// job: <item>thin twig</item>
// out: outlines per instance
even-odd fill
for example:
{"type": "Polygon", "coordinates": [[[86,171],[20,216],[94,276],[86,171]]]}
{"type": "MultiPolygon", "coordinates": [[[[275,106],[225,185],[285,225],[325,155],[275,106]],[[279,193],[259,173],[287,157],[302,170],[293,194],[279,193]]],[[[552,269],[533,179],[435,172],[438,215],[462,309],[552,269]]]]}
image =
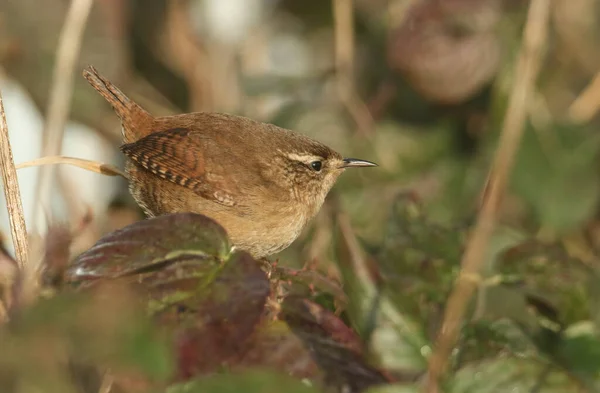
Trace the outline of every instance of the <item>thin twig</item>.
{"type": "Polygon", "coordinates": [[[571,119],[578,123],[585,123],[592,119],[600,109],[600,72],[598,72],[590,83],[574,101],[569,108],[568,112],[571,119]]]}
{"type": "Polygon", "coordinates": [[[24,216],[21,197],[16,170],[13,159],[5,113],[2,98],[0,93],[0,169],[2,176],[12,238],[19,267],[22,268],[28,263],[28,244],[27,231],[24,216]]]}
{"type": "Polygon", "coordinates": [[[356,277],[361,283],[363,287],[368,288],[371,292],[376,292],[375,284],[372,278],[372,272],[369,270],[366,257],[355,234],[351,224],[349,218],[346,214],[340,212],[336,212],[335,215],[338,227],[345,246],[350,257],[349,259],[352,264],[352,270],[356,277]]]}
{"type": "Polygon", "coordinates": [[[101,386],[100,387],[98,393],[111,393],[114,382],[114,378],[112,376],[109,371],[106,371],[102,380],[101,386]]]}
{"type": "Polygon", "coordinates": [[[358,132],[364,135],[370,135],[373,128],[373,119],[366,104],[360,98],[356,91],[354,80],[355,35],[354,30],[354,6],[352,0],[332,0],[335,41],[335,59],[337,86],[340,101],[342,102],[357,125],[358,132]]]}
{"type": "Polygon", "coordinates": [[[528,102],[540,68],[544,43],[547,38],[550,0],[532,0],[529,10],[515,75],[514,85],[511,92],[497,151],[493,163],[486,197],[481,209],[461,262],[461,271],[448,301],[442,326],[439,332],[433,354],[429,360],[429,370],[425,387],[428,393],[439,393],[439,381],[446,370],[452,350],[455,346],[468,304],[475,290],[481,281],[479,273],[482,266],[487,245],[493,232],[500,199],[504,192],[520,141],[527,115],[528,102]]]}
{"type": "Polygon", "coordinates": [[[354,89],[354,10],[352,0],[333,0],[333,11],[335,34],[335,62],[338,79],[338,87],[340,96],[343,97],[351,94],[354,89]]]}
{"type": "Polygon", "coordinates": [[[184,77],[190,87],[190,94],[191,108],[195,111],[213,110],[215,109],[210,87],[212,83],[212,76],[209,69],[210,63],[206,49],[198,39],[188,14],[189,13],[188,6],[185,2],[177,1],[168,2],[167,19],[166,28],[165,28],[169,52],[181,69],[184,77]]]}
{"type": "MultiPolygon", "coordinates": [[[[68,119],[73,92],[75,64],[79,55],[84,31],[93,2],[93,0],[72,0],[60,36],[56,56],[56,60],[53,72],[53,79],[46,116],[46,120],[44,128],[44,143],[41,156],[51,156],[60,154],[65,126],[68,119]]],[[[55,167],[49,166],[41,168],[36,187],[37,202],[34,211],[34,225],[38,224],[43,208],[49,204],[51,186],[55,176],[55,167]]]]}

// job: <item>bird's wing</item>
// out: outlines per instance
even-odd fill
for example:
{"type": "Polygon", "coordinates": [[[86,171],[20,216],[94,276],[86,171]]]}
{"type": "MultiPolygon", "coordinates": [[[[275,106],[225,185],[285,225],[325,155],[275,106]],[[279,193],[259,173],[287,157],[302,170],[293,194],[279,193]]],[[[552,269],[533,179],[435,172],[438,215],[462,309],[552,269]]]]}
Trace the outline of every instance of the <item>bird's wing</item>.
{"type": "MultiPolygon", "coordinates": [[[[121,152],[139,166],[161,178],[192,190],[204,198],[226,206],[235,206],[237,202],[232,195],[238,195],[231,188],[231,184],[226,184],[220,176],[207,170],[205,150],[196,134],[190,139],[191,130],[183,128],[177,128],[153,133],[133,143],[121,145],[121,152]]],[[[211,163],[211,167],[218,163],[211,163]]]]}

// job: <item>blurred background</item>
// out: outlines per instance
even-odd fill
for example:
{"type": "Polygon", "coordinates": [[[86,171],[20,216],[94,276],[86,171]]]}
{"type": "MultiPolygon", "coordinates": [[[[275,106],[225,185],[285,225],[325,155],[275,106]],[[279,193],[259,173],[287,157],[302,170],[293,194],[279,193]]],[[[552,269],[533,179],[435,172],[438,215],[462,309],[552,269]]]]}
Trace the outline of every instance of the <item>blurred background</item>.
{"type": "MultiPolygon", "coordinates": [[[[527,0],[353,0],[95,0],[87,25],[76,69],[72,105],[62,149],[64,155],[96,160],[122,167],[123,159],[119,152],[120,128],[116,114],[79,74],[90,63],[154,115],[195,111],[218,111],[239,114],[301,132],[326,143],[346,155],[379,162],[377,170],[347,172],[341,179],[322,212],[296,243],[282,254],[282,262],[302,265],[311,261],[325,262],[331,258],[332,207],[345,211],[366,248],[377,249],[383,241],[392,207],[399,193],[410,191],[424,201],[431,218],[443,223],[468,222],[477,209],[506,107],[528,5],[527,0]]],[[[569,234],[584,227],[594,233],[600,188],[597,173],[600,80],[600,0],[556,0],[552,3],[550,34],[543,46],[543,68],[528,110],[527,130],[501,217],[502,222],[535,232],[569,234]]],[[[70,1],[63,0],[0,0],[0,80],[16,164],[39,157],[45,140],[43,129],[58,41],[70,1]]],[[[19,178],[28,227],[43,232],[48,218],[78,222],[91,211],[93,221],[76,240],[74,253],[92,245],[103,234],[143,217],[128,193],[125,181],[61,165],[50,203],[39,218],[34,217],[38,168],[20,169],[19,178]]],[[[1,233],[9,234],[5,208],[0,209],[1,233]]]]}
{"type": "MultiPolygon", "coordinates": [[[[379,168],[346,172],[338,181],[321,212],[293,245],[277,256],[284,267],[318,266],[343,284],[308,273],[281,276],[303,278],[312,298],[334,311],[359,333],[379,367],[391,372],[397,381],[413,383],[424,376],[457,274],[468,233],[479,210],[513,88],[525,24],[548,11],[548,33],[537,36],[537,45],[525,45],[528,55],[541,61],[533,88],[520,104],[526,113],[524,130],[507,190],[498,207],[497,226],[480,264],[482,277],[476,277],[477,293],[469,304],[459,340],[450,357],[454,392],[540,391],[543,380],[557,392],[598,391],[600,384],[600,173],[600,0],[547,0],[533,17],[525,0],[95,0],[85,26],[80,52],[75,49],[75,72],[58,86],[72,93],[61,154],[123,166],[119,120],[107,103],[80,75],[85,66],[92,65],[155,116],[201,110],[239,114],[300,132],[324,142],[346,156],[378,162],[379,168]]],[[[71,0],[0,0],[0,84],[16,164],[43,156],[52,143],[48,115],[59,102],[53,94],[55,66],[69,56],[56,56],[71,0]]],[[[122,179],[106,177],[77,168],[59,166],[47,200],[40,198],[37,167],[18,170],[28,230],[42,235],[53,221],[67,222],[77,230],[70,256],[81,254],[106,233],[144,218],[122,179]]],[[[364,364],[333,353],[333,370],[348,370],[349,379],[363,379],[364,364]]],[[[5,202],[0,202],[0,231],[7,246],[10,242],[5,202]]],[[[32,355],[19,364],[27,373],[37,374],[32,355]]],[[[22,335],[33,355],[39,352],[34,341],[22,335]]],[[[48,329],[40,324],[44,341],[48,329]]],[[[75,39],[65,48],[76,49],[75,39]]],[[[60,120],[53,129],[63,130],[60,120]]]]}

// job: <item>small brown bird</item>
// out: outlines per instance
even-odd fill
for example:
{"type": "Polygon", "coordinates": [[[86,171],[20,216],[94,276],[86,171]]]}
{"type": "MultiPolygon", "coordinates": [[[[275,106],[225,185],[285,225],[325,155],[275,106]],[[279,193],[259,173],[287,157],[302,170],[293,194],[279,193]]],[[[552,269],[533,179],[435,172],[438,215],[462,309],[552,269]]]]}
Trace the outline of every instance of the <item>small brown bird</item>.
{"type": "Polygon", "coordinates": [[[84,69],[84,77],[112,106],[121,120],[124,143],[120,148],[127,158],[126,171],[129,178],[130,192],[149,217],[178,212],[193,212],[205,215],[215,220],[225,228],[233,244],[259,258],[279,252],[291,244],[320,209],[326,196],[338,177],[346,168],[377,166],[369,161],[343,157],[325,145],[295,132],[243,117],[217,113],[193,113],[162,117],[154,117],[126,96],[92,67],[84,69]]]}

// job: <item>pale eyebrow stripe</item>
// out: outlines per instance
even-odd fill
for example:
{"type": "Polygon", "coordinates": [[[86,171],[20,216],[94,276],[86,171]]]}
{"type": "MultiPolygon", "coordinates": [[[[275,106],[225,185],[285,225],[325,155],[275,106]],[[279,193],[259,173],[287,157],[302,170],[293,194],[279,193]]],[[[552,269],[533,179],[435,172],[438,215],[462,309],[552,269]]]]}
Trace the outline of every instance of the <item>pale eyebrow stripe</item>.
{"type": "Polygon", "coordinates": [[[307,154],[305,155],[293,153],[284,153],[287,157],[293,160],[304,162],[319,161],[323,161],[324,159],[323,157],[307,154]]]}

